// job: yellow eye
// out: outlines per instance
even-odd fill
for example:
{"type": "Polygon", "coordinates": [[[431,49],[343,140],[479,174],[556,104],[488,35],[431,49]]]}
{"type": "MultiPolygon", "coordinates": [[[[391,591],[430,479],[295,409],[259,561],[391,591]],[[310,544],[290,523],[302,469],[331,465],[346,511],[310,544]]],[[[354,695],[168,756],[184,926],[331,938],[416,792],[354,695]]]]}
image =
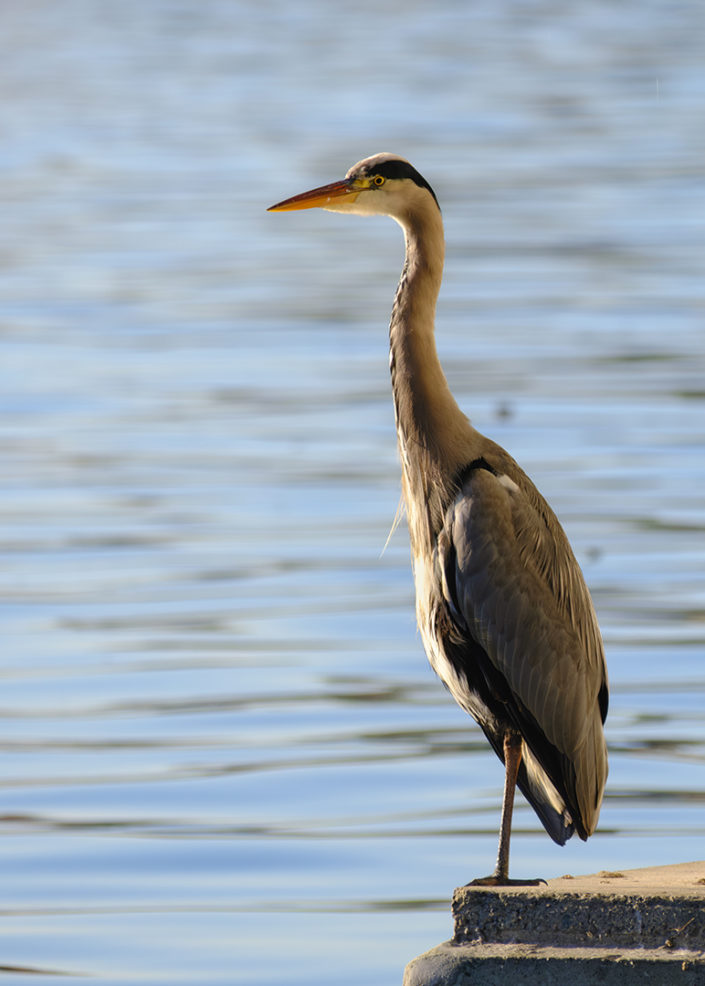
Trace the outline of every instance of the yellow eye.
{"type": "Polygon", "coordinates": [[[372,180],[375,186],[382,186],[385,182],[385,178],[380,175],[375,175],[372,180]]]}

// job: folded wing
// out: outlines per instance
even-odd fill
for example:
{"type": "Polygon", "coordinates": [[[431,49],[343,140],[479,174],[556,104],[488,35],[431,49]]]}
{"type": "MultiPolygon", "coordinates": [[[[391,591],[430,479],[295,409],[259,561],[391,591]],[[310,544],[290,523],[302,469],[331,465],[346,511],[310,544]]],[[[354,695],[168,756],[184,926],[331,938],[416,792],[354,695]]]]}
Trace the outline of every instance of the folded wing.
{"type": "Polygon", "coordinates": [[[607,772],[607,756],[602,726],[607,710],[607,675],[598,624],[584,579],[560,524],[540,494],[518,467],[509,475],[483,461],[467,469],[459,493],[449,509],[438,542],[437,560],[449,622],[446,652],[456,671],[464,674],[470,690],[466,706],[480,723],[501,759],[502,733],[508,726],[523,734],[524,757],[518,783],[552,837],[562,845],[575,829],[584,840],[596,828],[607,772]]]}

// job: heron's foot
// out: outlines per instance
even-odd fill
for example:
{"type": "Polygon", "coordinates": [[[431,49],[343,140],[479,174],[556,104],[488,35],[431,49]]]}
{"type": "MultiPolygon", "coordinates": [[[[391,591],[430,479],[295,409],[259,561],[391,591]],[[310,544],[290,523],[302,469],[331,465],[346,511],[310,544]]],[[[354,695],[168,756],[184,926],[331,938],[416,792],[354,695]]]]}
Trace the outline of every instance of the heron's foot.
{"type": "Polygon", "coordinates": [[[515,886],[538,886],[542,884],[546,885],[546,880],[541,878],[533,879],[510,879],[500,874],[495,873],[489,876],[480,878],[473,879],[467,886],[483,886],[492,887],[515,886]]]}

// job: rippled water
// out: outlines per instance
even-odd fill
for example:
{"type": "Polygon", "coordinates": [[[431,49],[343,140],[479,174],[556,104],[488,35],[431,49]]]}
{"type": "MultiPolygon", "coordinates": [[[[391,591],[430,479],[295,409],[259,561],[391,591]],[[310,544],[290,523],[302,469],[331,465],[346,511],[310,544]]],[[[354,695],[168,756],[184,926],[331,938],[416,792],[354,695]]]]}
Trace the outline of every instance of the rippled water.
{"type": "Polygon", "coordinates": [[[158,0],[111,5],[35,0],[3,11],[0,170],[1,511],[3,649],[0,745],[0,967],[8,981],[30,971],[104,983],[392,984],[410,958],[449,935],[451,889],[492,866],[503,771],[482,737],[432,677],[415,631],[407,539],[403,525],[383,552],[400,491],[386,358],[386,325],[403,249],[395,224],[318,214],[266,215],[270,202],[339,176],[359,157],[388,148],[410,157],[435,186],[447,219],[448,259],[439,315],[439,345],[453,388],[477,426],[507,447],[536,480],[563,520],[591,586],[606,640],[613,695],[608,727],[611,773],[599,831],[589,843],[554,847],[523,802],[517,806],[512,866],[516,875],[553,875],[701,858],[705,827],[705,603],[704,112],[702,11],[695,1],[558,6],[537,3],[337,5],[158,0]]]}

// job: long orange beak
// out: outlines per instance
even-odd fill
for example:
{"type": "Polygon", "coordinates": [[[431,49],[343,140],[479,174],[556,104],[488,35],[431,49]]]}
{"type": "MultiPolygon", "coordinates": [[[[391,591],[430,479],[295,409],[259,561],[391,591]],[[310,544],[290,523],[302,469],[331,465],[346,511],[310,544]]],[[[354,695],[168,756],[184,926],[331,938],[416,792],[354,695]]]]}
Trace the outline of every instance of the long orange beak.
{"type": "Polygon", "coordinates": [[[267,211],[286,211],[299,210],[317,207],[325,208],[331,200],[343,197],[349,197],[353,202],[361,190],[352,187],[347,180],[341,180],[294,196],[270,207],[267,211]]]}

